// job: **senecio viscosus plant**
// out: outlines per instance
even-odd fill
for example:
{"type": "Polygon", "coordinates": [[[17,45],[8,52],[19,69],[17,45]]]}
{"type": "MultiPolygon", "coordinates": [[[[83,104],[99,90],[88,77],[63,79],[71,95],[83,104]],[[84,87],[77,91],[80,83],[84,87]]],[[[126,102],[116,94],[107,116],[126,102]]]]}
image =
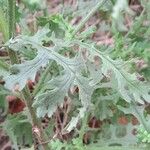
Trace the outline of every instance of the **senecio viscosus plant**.
{"type": "MultiPolygon", "coordinates": [[[[135,73],[129,73],[126,66],[128,62],[121,59],[112,59],[109,55],[108,48],[98,46],[93,42],[86,38],[95,31],[89,28],[81,32],[81,30],[92,15],[109,0],[100,0],[90,11],[87,15],[77,26],[73,27],[65,21],[61,15],[58,15],[53,21],[59,25],[59,28],[63,35],[62,37],[57,36],[55,32],[50,29],[48,25],[47,25],[38,31],[33,36],[23,35],[14,36],[15,22],[14,8],[15,0],[8,0],[10,12],[8,14],[10,17],[8,23],[9,32],[5,39],[6,42],[3,47],[7,49],[9,54],[11,64],[0,60],[1,68],[0,74],[5,82],[4,87],[16,96],[24,100],[27,110],[27,116],[31,123],[34,136],[41,145],[41,149],[51,149],[47,142],[50,136],[42,129],[40,118],[45,116],[52,117],[58,106],[62,106],[65,97],[69,97],[70,90],[74,87],[78,87],[79,92],[78,95],[78,100],[82,103],[78,109],[78,114],[72,117],[64,129],[64,132],[70,132],[76,128],[78,122],[84,117],[86,113],[92,111],[93,106],[91,98],[95,90],[100,89],[105,89],[109,91],[106,96],[113,97],[113,95],[117,95],[128,103],[129,107],[125,108],[120,106],[117,107],[126,114],[132,114],[137,117],[146,133],[150,133],[150,126],[147,115],[145,118],[143,111],[145,111],[139,108],[146,102],[150,103],[150,97],[149,93],[150,87],[147,83],[138,80],[135,73]],[[35,81],[36,75],[40,72],[39,79],[32,92],[28,89],[27,82],[30,80],[35,81]],[[35,54],[33,59],[27,59],[24,57],[24,53],[32,52],[33,50],[35,54]],[[53,69],[54,65],[57,69],[57,73],[52,76],[48,73],[53,69]],[[68,57],[62,54],[65,52],[73,51],[72,55],[68,57]],[[97,59],[98,63],[94,63],[97,59]]],[[[117,104],[114,99],[114,104],[117,104]]]]}

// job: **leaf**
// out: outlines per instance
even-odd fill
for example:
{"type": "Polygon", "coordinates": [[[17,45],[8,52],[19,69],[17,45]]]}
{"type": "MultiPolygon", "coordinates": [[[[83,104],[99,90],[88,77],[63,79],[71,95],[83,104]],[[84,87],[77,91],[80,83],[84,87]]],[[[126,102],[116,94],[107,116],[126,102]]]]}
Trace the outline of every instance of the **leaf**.
{"type": "Polygon", "coordinates": [[[103,120],[109,118],[107,117],[112,117],[113,115],[112,111],[109,107],[111,102],[107,100],[102,100],[99,104],[99,105],[95,107],[99,107],[97,108],[100,110],[95,113],[97,117],[98,116],[100,119],[101,120],[103,120]]]}
{"type": "Polygon", "coordinates": [[[22,56],[24,59],[25,60],[31,60],[35,58],[37,54],[37,52],[33,49],[32,48],[30,45],[27,45],[23,48],[22,46],[21,52],[22,56]]]}
{"type": "Polygon", "coordinates": [[[39,17],[38,19],[38,23],[40,26],[44,26],[48,24],[49,26],[49,30],[50,28],[51,33],[54,33],[56,37],[60,39],[65,39],[63,38],[69,37],[70,34],[73,29],[72,28],[68,22],[67,24],[67,22],[63,17],[62,15],[58,14],[54,15],[53,15],[46,17],[39,17]]]}
{"type": "Polygon", "coordinates": [[[105,119],[107,119],[113,116],[113,113],[112,106],[117,105],[115,104],[119,101],[119,97],[118,93],[114,92],[114,93],[109,91],[108,88],[110,87],[102,87],[106,84],[104,83],[106,82],[102,83],[101,84],[94,92],[92,96],[92,101],[94,104],[94,112],[93,116],[95,116],[95,117],[100,119],[101,121],[105,119]]]}
{"type": "Polygon", "coordinates": [[[61,142],[59,141],[61,140],[56,139],[58,140],[53,141],[55,140],[51,140],[51,146],[52,150],[62,150],[60,149],[64,148],[64,144],[61,142]]]}
{"type": "MultiPolygon", "coordinates": [[[[71,62],[69,58],[66,58],[55,52],[56,51],[62,48],[66,44],[68,45],[69,43],[64,43],[60,46],[57,46],[57,44],[50,48],[42,46],[43,40],[47,40],[47,37],[45,37],[48,32],[48,30],[47,29],[43,29],[43,31],[45,33],[40,34],[42,31],[39,31],[38,33],[31,37],[25,36],[20,36],[10,40],[10,41],[6,43],[6,46],[15,51],[20,51],[22,48],[23,47],[27,45],[32,45],[33,48],[36,49],[38,54],[37,55],[33,60],[27,61],[25,63],[21,64],[17,64],[12,66],[12,70],[16,70],[15,73],[16,74],[11,74],[7,77],[5,78],[6,82],[5,87],[11,90],[17,85],[19,85],[19,89],[17,90],[22,90],[26,84],[26,81],[29,79],[34,80],[36,72],[42,67],[46,65],[50,60],[55,60],[58,64],[63,65],[64,69],[65,68],[69,67],[67,63],[70,63],[70,70],[74,65],[74,60],[71,62]]],[[[79,61],[76,66],[75,68],[77,68],[81,63],[81,61],[79,61]]],[[[57,40],[55,39],[54,39],[55,41],[57,40]]]]}
{"type": "Polygon", "coordinates": [[[3,79],[6,81],[5,86],[7,89],[12,90],[14,89],[16,85],[20,85],[19,86],[18,90],[22,90],[26,84],[29,79],[33,80],[33,81],[35,80],[35,76],[37,72],[41,67],[46,65],[49,61],[49,56],[43,51],[44,52],[39,52],[38,55],[32,60],[24,62],[26,63],[21,64],[13,65],[13,70],[18,70],[18,73],[16,74],[11,74],[3,79]]]}
{"type": "Polygon", "coordinates": [[[63,133],[69,132],[73,130],[75,128],[76,128],[78,121],[84,117],[87,110],[87,108],[85,107],[83,107],[79,109],[79,112],[77,116],[76,117],[72,117],[71,121],[67,124],[63,131],[63,133]]]}
{"type": "Polygon", "coordinates": [[[117,126],[113,126],[112,124],[111,128],[112,134],[111,138],[109,142],[111,142],[108,144],[113,143],[118,143],[122,145],[122,146],[133,145],[136,143],[136,139],[135,134],[134,136],[132,132],[134,128],[134,127],[131,123],[126,126],[127,131],[126,129],[126,135],[122,137],[118,137],[116,136],[117,126]]]}
{"type": "Polygon", "coordinates": [[[100,147],[106,146],[110,146],[111,147],[115,146],[119,144],[120,147],[135,145],[137,141],[136,137],[132,133],[132,132],[134,128],[134,127],[130,122],[129,124],[125,126],[115,125],[117,124],[113,125],[111,123],[110,128],[106,127],[108,128],[103,128],[103,131],[100,136],[102,138],[98,141],[98,145],[100,145],[100,147]]]}
{"type": "MultiPolygon", "coordinates": [[[[144,113],[144,107],[142,106],[133,106],[133,104],[130,104],[130,106],[126,108],[121,106],[118,106],[119,109],[125,113],[123,114],[131,114],[135,116],[138,120],[139,121],[141,121],[141,119],[145,120],[144,113]],[[139,115],[140,113],[140,117],[139,115]]],[[[141,123],[142,125],[142,122],[141,123]]]]}
{"type": "Polygon", "coordinates": [[[104,77],[101,70],[101,66],[97,66],[93,64],[89,61],[88,60],[87,65],[90,76],[90,85],[93,86],[94,86],[100,82],[103,78],[104,77]]]}
{"type": "Polygon", "coordinates": [[[27,144],[30,145],[32,145],[32,133],[31,129],[32,131],[32,127],[31,125],[28,121],[26,117],[27,116],[25,116],[20,113],[21,114],[13,115],[9,115],[6,120],[2,125],[3,129],[4,129],[11,139],[14,145],[16,150],[20,149],[18,147],[18,142],[20,146],[23,146],[27,144]]]}
{"type": "Polygon", "coordinates": [[[80,75],[78,75],[76,79],[76,82],[79,89],[79,98],[81,101],[82,105],[86,108],[88,108],[91,103],[91,97],[93,93],[94,89],[94,86],[91,86],[90,83],[89,79],[80,75]]]}
{"type": "Polygon", "coordinates": [[[150,143],[150,138],[149,140],[150,134],[150,132],[146,131],[142,124],[137,128],[137,135],[136,135],[139,141],[143,143],[150,143]]]}
{"type": "Polygon", "coordinates": [[[83,107],[80,108],[79,111],[78,115],[76,117],[72,117],[71,121],[68,124],[65,128],[64,131],[65,133],[65,130],[69,132],[75,128],[79,120],[83,118],[86,112],[90,110],[91,102],[91,97],[93,93],[94,89],[94,87],[90,85],[90,83],[89,79],[82,76],[78,75],[76,79],[76,85],[78,86],[79,90],[79,98],[81,101],[83,107]]]}
{"type": "Polygon", "coordinates": [[[85,43],[77,41],[74,42],[78,44],[82,47],[87,49],[93,57],[95,56],[99,56],[101,59],[103,64],[102,65],[102,72],[106,77],[110,77],[114,80],[113,83],[115,83],[113,87],[114,88],[119,92],[123,99],[124,99],[128,102],[130,102],[133,100],[134,100],[140,103],[144,103],[144,100],[148,102],[150,102],[150,96],[149,92],[150,90],[149,86],[144,83],[145,82],[141,82],[136,78],[135,74],[131,74],[126,71],[124,66],[125,64],[125,62],[121,60],[112,60],[109,56],[95,48],[94,45],[92,45],[85,43]]]}
{"type": "Polygon", "coordinates": [[[66,73],[62,76],[59,76],[49,81],[45,86],[46,92],[43,93],[37,96],[35,101],[33,105],[33,106],[37,107],[37,113],[38,117],[43,117],[47,113],[50,118],[57,108],[57,106],[63,103],[65,95],[66,97],[67,95],[67,93],[70,87],[74,80],[74,74],[66,73]]]}
{"type": "Polygon", "coordinates": [[[64,70],[62,71],[62,75],[57,76],[56,78],[52,78],[51,80],[46,83],[42,90],[41,94],[37,95],[36,99],[33,105],[37,107],[37,113],[39,117],[43,117],[47,112],[49,117],[50,117],[56,109],[58,105],[62,104],[64,100],[64,97],[67,96],[69,89],[74,82],[76,77],[76,74],[80,73],[80,68],[82,68],[83,64],[82,58],[79,56],[76,57],[72,59],[63,58],[60,57],[62,60],[57,61],[57,59],[55,59],[59,64],[60,62],[62,66],[63,64],[64,70]]]}
{"type": "Polygon", "coordinates": [[[33,36],[21,35],[18,36],[13,39],[11,39],[5,43],[5,46],[15,51],[20,51],[21,53],[22,49],[22,48],[26,47],[28,45],[34,45],[31,43],[36,43],[38,45],[42,45],[44,41],[47,41],[49,39],[48,36],[47,36],[50,31],[46,27],[40,30],[34,35],[33,36]]]}
{"type": "Polygon", "coordinates": [[[63,70],[58,77],[54,78],[53,78],[44,86],[42,94],[37,95],[34,104],[37,108],[37,113],[39,117],[44,116],[47,112],[49,117],[51,116],[56,109],[58,104],[59,106],[63,101],[65,96],[67,96],[67,93],[72,84],[76,84],[74,82],[79,86],[80,92],[80,98],[82,102],[82,104],[86,106],[86,107],[90,104],[90,100],[92,92],[92,88],[89,84],[89,80],[85,78],[82,78],[81,73],[85,66],[80,52],[73,58],[67,58],[59,54],[57,51],[65,46],[69,46],[70,42],[64,43],[61,44],[63,45],[58,45],[57,41],[55,44],[56,39],[53,37],[54,35],[51,36],[52,40],[54,40],[54,46],[49,48],[47,47],[41,46],[42,42],[38,41],[38,43],[34,42],[40,37],[36,33],[36,35],[32,37],[22,36],[8,42],[6,46],[10,47],[16,51],[17,50],[25,45],[30,44],[33,48],[37,50],[38,55],[32,60],[28,61],[22,64],[17,64],[12,67],[12,69],[16,70],[16,72],[8,77],[4,79],[6,80],[6,82],[5,86],[9,89],[13,89],[16,84],[20,85],[18,90],[22,90],[26,84],[27,80],[29,79],[34,80],[36,72],[40,69],[40,67],[44,66],[51,60],[53,60],[63,67],[63,70]],[[87,88],[89,87],[90,92],[87,92],[86,88],[87,88]],[[35,41],[34,40],[35,37],[35,41]]]}

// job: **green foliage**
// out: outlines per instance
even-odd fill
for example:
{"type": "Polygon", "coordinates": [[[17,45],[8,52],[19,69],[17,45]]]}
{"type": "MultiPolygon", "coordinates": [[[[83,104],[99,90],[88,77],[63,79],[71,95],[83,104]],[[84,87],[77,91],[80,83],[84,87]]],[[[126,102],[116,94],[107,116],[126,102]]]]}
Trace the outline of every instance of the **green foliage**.
{"type": "Polygon", "coordinates": [[[106,96],[99,94],[103,92],[101,89],[97,89],[93,94],[92,100],[95,105],[94,111],[93,114],[95,114],[96,118],[99,118],[101,120],[107,119],[113,116],[113,114],[111,108],[113,105],[114,103],[115,105],[118,100],[118,95],[116,94],[104,95],[106,96]],[[100,110],[98,109],[101,108],[100,110]]]}
{"type": "MultiPolygon", "coordinates": [[[[89,52],[90,56],[92,59],[96,56],[100,57],[102,62],[101,71],[105,76],[110,77],[114,84],[112,88],[116,89],[124,99],[128,102],[135,101],[143,103],[143,99],[148,102],[150,96],[148,95],[149,90],[148,86],[141,82],[137,80],[136,76],[125,71],[124,66],[125,62],[121,60],[113,60],[108,56],[104,53],[95,48],[95,46],[84,42],[81,42],[77,40],[69,41],[58,46],[58,43],[55,44],[56,39],[52,40],[54,35],[52,35],[51,39],[55,45],[50,48],[42,46],[42,42],[49,31],[43,32],[42,30],[42,35],[38,32],[34,37],[23,36],[17,37],[6,44],[8,47],[17,51],[21,50],[23,46],[30,44],[33,48],[37,50],[37,55],[34,59],[24,63],[24,64],[15,65],[12,67],[19,71],[18,73],[10,75],[6,78],[6,87],[12,90],[16,84],[19,84],[19,90],[23,89],[25,85],[27,80],[30,79],[34,80],[36,72],[40,69],[41,66],[45,66],[50,60],[54,60],[60,65],[64,68],[62,75],[54,80],[54,79],[47,84],[51,86],[46,88],[46,93],[42,93],[41,96],[37,96],[38,98],[34,105],[38,102],[39,107],[45,101],[46,108],[49,102],[50,97],[54,97],[54,102],[57,102],[51,107],[45,110],[45,113],[42,106],[42,117],[47,112],[46,110],[50,110],[54,109],[52,112],[56,109],[54,106],[56,107],[60,100],[59,101],[58,96],[63,102],[63,97],[66,96],[68,89],[74,81],[79,87],[79,97],[81,100],[85,99],[83,105],[89,104],[92,93],[92,86],[91,88],[90,83],[86,78],[81,76],[80,68],[84,69],[84,64],[81,58],[76,53],[76,57],[70,59],[63,56],[56,52],[63,48],[73,44],[78,44],[82,48],[86,48],[89,52]],[[86,93],[88,86],[91,93],[86,93]],[[108,73],[108,71],[112,73],[111,77],[108,73]],[[69,80],[71,82],[65,82],[69,80]],[[66,81],[66,76],[68,78],[66,81]],[[57,91],[62,91],[62,93],[60,92],[57,91]],[[62,79],[62,83],[60,82],[62,79]]],[[[49,116],[52,115],[51,111],[49,116]]],[[[91,76],[89,73],[89,77],[91,76]]]]}
{"type": "Polygon", "coordinates": [[[24,114],[20,113],[20,114],[13,115],[9,115],[8,114],[7,119],[2,125],[2,126],[6,133],[8,134],[12,141],[14,145],[14,147],[16,150],[20,150],[19,149],[18,145],[23,146],[28,145],[32,145],[32,140],[33,142],[32,136],[32,132],[31,128],[32,130],[31,124],[30,124],[28,119],[27,118],[24,114]]]}
{"type": "Polygon", "coordinates": [[[39,17],[38,20],[38,24],[43,27],[46,25],[48,25],[51,33],[51,35],[53,31],[54,32],[56,37],[56,38],[63,39],[65,37],[67,38],[68,36],[68,39],[70,34],[73,30],[69,23],[64,19],[62,15],[60,15],[56,14],[58,15],[54,15],[47,17],[39,17]]]}
{"type": "Polygon", "coordinates": [[[150,143],[150,133],[147,132],[141,124],[138,128],[137,132],[138,132],[137,136],[140,142],[146,143],[150,143]]]}
{"type": "Polygon", "coordinates": [[[59,140],[55,140],[51,141],[51,146],[52,144],[51,148],[52,146],[52,150],[61,150],[65,148],[65,150],[71,150],[69,149],[78,150],[85,150],[86,148],[86,146],[84,146],[81,140],[82,139],[76,138],[75,138],[70,142],[72,143],[63,142],[65,143],[60,142],[59,140]]]}
{"type": "MultiPolygon", "coordinates": [[[[119,0],[114,1],[106,1],[99,11],[108,15],[111,11],[112,33],[112,37],[114,40],[114,45],[108,46],[98,46],[90,39],[96,31],[97,26],[91,26],[84,30],[79,34],[75,35],[80,29],[84,26],[84,16],[90,12],[89,7],[97,5],[97,1],[80,1],[78,11],[73,15],[82,16],[83,19],[77,28],[71,26],[69,22],[69,18],[64,18],[65,15],[55,14],[56,15],[38,17],[37,22],[41,28],[31,36],[22,34],[10,39],[4,44],[4,48],[9,49],[15,52],[20,60],[20,64],[9,65],[7,61],[0,60],[0,75],[5,82],[5,86],[0,86],[0,95],[2,100],[0,103],[3,107],[9,107],[4,103],[6,95],[15,95],[26,101],[28,111],[29,115],[23,112],[16,114],[8,115],[2,126],[12,140],[16,150],[18,149],[18,144],[22,147],[27,144],[32,146],[33,142],[32,131],[32,127],[42,118],[48,117],[55,120],[59,109],[63,109],[64,99],[70,98],[74,106],[68,115],[65,123],[56,121],[54,125],[56,129],[63,124],[63,126],[55,136],[60,138],[53,139],[48,143],[53,150],[71,150],[98,149],[99,146],[102,149],[133,149],[144,148],[137,145],[137,138],[144,143],[149,143],[149,118],[149,114],[145,112],[145,104],[150,104],[150,87],[147,81],[140,81],[134,71],[138,70],[138,72],[147,75],[149,71],[148,67],[141,70],[135,69],[131,63],[130,58],[141,57],[149,66],[149,34],[150,29],[143,25],[143,21],[149,18],[148,9],[146,5],[146,0],[141,0],[144,7],[143,12],[137,19],[134,24],[130,27],[129,32],[124,21],[124,15],[128,14],[133,18],[133,13],[129,7],[127,1],[119,0]],[[130,123],[123,122],[123,126],[116,122],[121,113],[126,116],[128,121],[131,116],[135,116],[142,126],[138,127],[138,133],[137,137],[131,133],[136,128],[130,123]],[[57,140],[69,133],[74,132],[73,136],[67,141],[57,140]],[[90,132],[89,145],[83,144],[83,137],[90,132]],[[35,118],[31,118],[33,121],[32,126],[28,118],[35,116],[31,113],[35,111],[38,118],[36,123],[34,122],[35,118]],[[88,121],[88,117],[94,116],[97,120],[91,126],[88,121]],[[30,87],[29,96],[24,95],[27,85],[30,87]],[[27,80],[32,80],[35,85],[31,88],[27,80]],[[39,81],[35,80],[37,73],[39,73],[39,81]],[[70,91],[77,86],[77,91],[70,91]],[[61,137],[57,136],[61,133],[61,137]]],[[[33,1],[23,0],[25,6],[29,6],[31,10],[40,9],[45,9],[45,1],[43,1],[44,6],[40,6],[40,0],[31,0],[33,1]]],[[[7,25],[4,12],[0,12],[0,29],[6,41],[8,29],[4,30],[7,25]]]]}
{"type": "Polygon", "coordinates": [[[99,56],[102,60],[103,65],[102,66],[101,70],[102,72],[105,76],[109,76],[107,71],[111,71],[112,75],[111,78],[113,79],[113,83],[115,83],[113,88],[116,88],[121,95],[123,99],[124,99],[128,102],[130,102],[133,100],[134,100],[140,103],[143,103],[143,98],[145,101],[149,101],[149,89],[147,85],[144,85],[144,83],[139,81],[138,80],[135,74],[130,74],[127,72],[126,72],[124,68],[125,64],[126,63],[121,60],[113,60],[108,56],[104,53],[95,48],[94,45],[92,46],[86,43],[81,43],[80,41],[80,45],[83,47],[88,49],[92,56],[92,57],[96,55],[97,56],[99,56]],[[140,88],[140,89],[137,88],[141,87],[140,88]],[[116,84],[115,82],[116,80],[116,84]]]}

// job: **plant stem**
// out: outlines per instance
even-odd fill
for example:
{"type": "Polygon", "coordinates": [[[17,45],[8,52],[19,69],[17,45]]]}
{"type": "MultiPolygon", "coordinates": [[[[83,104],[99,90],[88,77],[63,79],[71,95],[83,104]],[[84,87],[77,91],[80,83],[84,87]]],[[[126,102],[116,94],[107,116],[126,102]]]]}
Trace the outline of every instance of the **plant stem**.
{"type": "Polygon", "coordinates": [[[28,89],[26,86],[22,92],[24,99],[26,102],[26,104],[29,110],[31,117],[32,123],[34,126],[39,124],[38,118],[37,120],[36,118],[35,111],[32,107],[32,97],[31,97],[29,89],[28,89]]]}
{"type": "Polygon", "coordinates": [[[81,30],[85,24],[89,19],[99,8],[100,7],[104,5],[107,1],[108,0],[104,0],[99,2],[94,6],[96,7],[93,7],[93,8],[87,15],[80,23],[73,32],[72,35],[73,38],[75,36],[77,32],[81,30]]]}
{"type": "Polygon", "coordinates": [[[4,41],[7,41],[9,39],[8,36],[8,29],[7,24],[8,26],[7,21],[7,20],[4,13],[2,9],[0,7],[0,32],[2,32],[4,39],[4,41]]]}
{"type": "MultiPolygon", "coordinates": [[[[36,127],[35,126],[39,129],[41,142],[43,142],[47,141],[47,137],[43,130],[40,122],[36,115],[35,110],[36,109],[32,108],[32,97],[31,95],[28,87],[25,87],[22,92],[24,98],[26,103],[26,105],[30,114],[32,122],[32,127],[36,127]]],[[[13,37],[14,37],[15,33],[15,23],[16,25],[15,18],[15,13],[16,1],[14,0],[8,0],[8,18],[9,34],[9,39],[13,37]]],[[[13,51],[9,49],[8,52],[9,52],[9,56],[11,61],[11,64],[14,64],[19,63],[19,60],[16,53],[13,51]]],[[[48,148],[48,144],[47,143],[43,145],[42,144],[43,150],[50,150],[50,148],[48,148]]]]}
{"type": "MultiPolygon", "coordinates": [[[[26,103],[26,105],[29,111],[32,122],[32,127],[34,127],[32,128],[37,127],[39,131],[39,137],[37,137],[39,143],[43,143],[43,142],[47,141],[48,138],[44,131],[43,131],[41,123],[39,120],[38,118],[37,120],[36,113],[35,114],[36,110],[32,107],[32,103],[33,99],[28,88],[26,86],[25,88],[22,92],[23,95],[26,103]]],[[[42,145],[44,150],[49,150],[47,143],[43,144],[42,145]]]]}
{"type": "Polygon", "coordinates": [[[8,13],[7,11],[8,15],[8,21],[9,35],[9,39],[13,37],[14,37],[15,31],[15,21],[16,23],[15,17],[16,13],[15,15],[16,4],[15,0],[8,0],[8,13]]]}
{"type": "MultiPolygon", "coordinates": [[[[9,39],[14,37],[15,29],[16,25],[15,27],[16,22],[15,17],[16,5],[16,1],[14,0],[8,0],[8,10],[7,15],[8,23],[8,27],[9,37],[8,37],[9,39]]],[[[15,52],[10,49],[8,51],[10,58],[11,64],[18,64],[19,62],[19,60],[17,56],[16,52],[15,52]]]]}

